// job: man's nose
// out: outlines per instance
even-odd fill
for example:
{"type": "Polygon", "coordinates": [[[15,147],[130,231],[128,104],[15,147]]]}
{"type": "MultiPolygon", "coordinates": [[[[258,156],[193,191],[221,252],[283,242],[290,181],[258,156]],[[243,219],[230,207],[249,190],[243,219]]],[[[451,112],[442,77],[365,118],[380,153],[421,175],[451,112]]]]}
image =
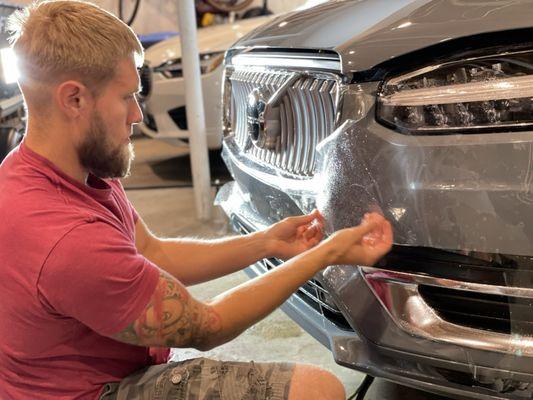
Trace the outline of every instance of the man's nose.
{"type": "Polygon", "coordinates": [[[133,124],[137,124],[143,121],[143,114],[142,109],[138,101],[139,100],[135,100],[135,105],[134,103],[133,109],[130,115],[130,123],[133,124]]]}

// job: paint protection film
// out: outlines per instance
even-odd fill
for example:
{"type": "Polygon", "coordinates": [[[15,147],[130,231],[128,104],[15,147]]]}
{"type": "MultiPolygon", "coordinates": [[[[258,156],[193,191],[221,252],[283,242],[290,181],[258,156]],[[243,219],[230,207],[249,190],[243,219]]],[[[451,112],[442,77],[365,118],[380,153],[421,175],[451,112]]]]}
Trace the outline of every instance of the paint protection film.
{"type": "MultiPolygon", "coordinates": [[[[349,121],[319,145],[315,180],[317,208],[326,216],[328,233],[357,224],[366,212],[376,211],[385,215],[394,226],[395,247],[375,268],[360,268],[365,282],[400,330],[409,334],[413,343],[409,345],[385,334],[368,333],[373,339],[386,345],[407,347],[411,351],[433,345],[433,352],[459,362],[463,366],[453,373],[445,368],[438,370],[447,380],[501,393],[531,396],[531,358],[533,354],[533,185],[533,135],[526,133],[483,134],[436,136],[405,136],[389,130],[371,120],[349,121]]],[[[347,306],[346,314],[360,314],[364,312],[345,289],[350,273],[346,266],[333,266],[324,272],[324,283],[331,291],[342,294],[338,300],[347,306]]]]}
{"type": "MultiPolygon", "coordinates": [[[[376,211],[382,213],[393,224],[395,244],[391,253],[373,267],[331,266],[317,278],[328,291],[331,303],[337,307],[349,326],[372,343],[387,349],[426,357],[425,361],[401,362],[397,368],[404,375],[420,379],[420,369],[428,370],[427,375],[454,385],[467,385],[479,392],[511,394],[517,398],[531,398],[533,368],[532,307],[533,293],[533,134],[526,132],[457,135],[409,136],[392,131],[374,121],[371,108],[364,106],[317,146],[315,172],[312,178],[296,182],[241,163],[227,150],[224,156],[237,183],[223,187],[217,199],[228,215],[240,215],[257,228],[262,228],[285,217],[318,208],[325,217],[327,233],[358,224],[365,212],[376,211]]],[[[370,363],[359,361],[360,353],[332,338],[332,348],[335,358],[345,364],[370,363]]],[[[385,367],[377,362],[376,369],[385,367]]]]}

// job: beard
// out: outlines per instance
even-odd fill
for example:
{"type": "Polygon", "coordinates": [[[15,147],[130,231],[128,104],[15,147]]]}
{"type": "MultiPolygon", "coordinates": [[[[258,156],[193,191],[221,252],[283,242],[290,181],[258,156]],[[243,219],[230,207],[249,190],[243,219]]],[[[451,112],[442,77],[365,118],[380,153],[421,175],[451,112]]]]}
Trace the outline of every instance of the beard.
{"type": "Polygon", "coordinates": [[[78,148],[78,155],[81,165],[89,172],[102,179],[123,178],[129,176],[132,161],[134,157],[133,145],[130,143],[126,144],[114,145],[111,143],[110,134],[102,118],[99,113],[95,112],[91,121],[91,125],[87,131],[84,139],[78,148]]]}

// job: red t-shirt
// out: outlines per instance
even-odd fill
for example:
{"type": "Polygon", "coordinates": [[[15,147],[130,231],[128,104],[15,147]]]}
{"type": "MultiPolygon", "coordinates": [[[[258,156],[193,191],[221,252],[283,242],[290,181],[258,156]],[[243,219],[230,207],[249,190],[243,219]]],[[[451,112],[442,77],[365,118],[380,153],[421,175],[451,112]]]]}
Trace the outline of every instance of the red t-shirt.
{"type": "Polygon", "coordinates": [[[159,276],[159,269],[139,253],[134,245],[136,214],[118,180],[106,181],[90,175],[85,186],[66,175],[50,162],[23,145],[9,155],[0,167],[0,399],[96,399],[104,383],[117,381],[152,362],[148,348],[124,344],[106,337],[122,330],[138,317],[154,292],[159,276]]]}

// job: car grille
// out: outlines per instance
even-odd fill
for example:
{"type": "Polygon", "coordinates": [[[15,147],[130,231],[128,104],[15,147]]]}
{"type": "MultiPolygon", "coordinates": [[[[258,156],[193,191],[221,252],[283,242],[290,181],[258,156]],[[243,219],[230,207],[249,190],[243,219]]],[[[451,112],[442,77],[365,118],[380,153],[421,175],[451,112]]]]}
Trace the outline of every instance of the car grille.
{"type": "Polygon", "coordinates": [[[434,309],[441,318],[452,323],[478,329],[508,334],[515,333],[526,333],[530,335],[533,331],[533,324],[531,299],[513,298],[507,296],[487,294],[445,288],[420,285],[419,291],[424,301],[434,309]]]}
{"type": "Polygon", "coordinates": [[[525,287],[533,287],[533,264],[533,258],[525,256],[516,256],[501,254],[450,251],[433,248],[398,245],[395,245],[389,253],[377,263],[377,267],[385,269],[418,274],[423,274],[439,278],[504,286],[511,282],[516,282],[525,287]]]}
{"type": "Polygon", "coordinates": [[[280,102],[280,134],[274,149],[261,148],[251,145],[247,128],[247,107],[249,94],[255,89],[266,90],[271,95],[292,77],[291,71],[265,70],[259,70],[243,66],[226,73],[229,78],[232,101],[231,116],[231,129],[235,136],[236,143],[247,156],[255,160],[269,165],[292,175],[305,178],[313,174],[315,163],[315,149],[317,144],[333,132],[335,125],[335,117],[337,109],[338,82],[333,74],[317,73],[306,73],[297,79],[286,89],[280,102]]]}
{"type": "MultiPolygon", "coordinates": [[[[338,327],[344,330],[353,330],[341,312],[336,305],[332,297],[317,279],[311,279],[301,286],[296,293],[297,296],[321,314],[327,319],[338,327]]],[[[277,259],[263,259],[263,264],[266,269],[270,269],[274,268],[282,263],[282,261],[277,259]]]]}
{"type": "Polygon", "coordinates": [[[140,68],[139,73],[141,84],[140,98],[144,98],[148,97],[151,91],[152,83],[151,69],[150,68],[147,64],[145,64],[140,68]]]}
{"type": "MultiPolygon", "coordinates": [[[[377,266],[387,270],[427,275],[439,279],[448,279],[492,285],[507,286],[520,283],[522,287],[531,287],[531,273],[533,269],[532,257],[470,252],[463,254],[456,252],[431,248],[404,246],[393,246],[391,252],[378,262],[377,266]]],[[[532,299],[484,293],[435,286],[419,285],[418,290],[424,301],[444,320],[459,325],[483,330],[509,334],[518,329],[529,333],[533,332],[532,299]]]]}

